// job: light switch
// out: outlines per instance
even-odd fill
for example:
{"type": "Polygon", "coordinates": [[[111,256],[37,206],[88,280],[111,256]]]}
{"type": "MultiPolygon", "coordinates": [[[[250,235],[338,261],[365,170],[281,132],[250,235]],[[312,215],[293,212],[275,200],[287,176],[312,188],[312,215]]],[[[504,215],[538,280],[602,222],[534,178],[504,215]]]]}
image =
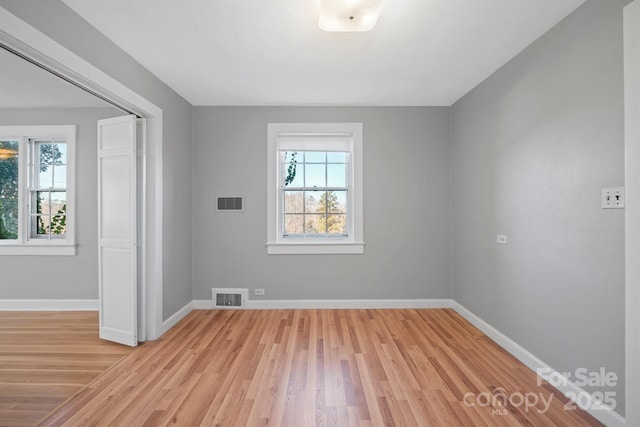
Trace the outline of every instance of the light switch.
{"type": "Polygon", "coordinates": [[[606,188],[602,189],[602,209],[620,209],[625,207],[625,191],[624,187],[615,187],[613,188],[606,188]]]}
{"type": "Polygon", "coordinates": [[[498,244],[506,245],[507,243],[507,236],[505,235],[497,235],[496,242],[498,244]]]}

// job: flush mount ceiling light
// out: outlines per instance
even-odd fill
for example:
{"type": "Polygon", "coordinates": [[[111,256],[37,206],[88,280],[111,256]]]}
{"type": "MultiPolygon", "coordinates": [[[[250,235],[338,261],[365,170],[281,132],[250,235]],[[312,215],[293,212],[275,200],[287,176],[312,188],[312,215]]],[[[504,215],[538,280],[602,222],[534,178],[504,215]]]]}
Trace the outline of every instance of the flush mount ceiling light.
{"type": "Polygon", "coordinates": [[[320,7],[319,26],[322,30],[330,32],[362,32],[371,30],[376,24],[381,8],[382,0],[320,0],[320,7]]]}

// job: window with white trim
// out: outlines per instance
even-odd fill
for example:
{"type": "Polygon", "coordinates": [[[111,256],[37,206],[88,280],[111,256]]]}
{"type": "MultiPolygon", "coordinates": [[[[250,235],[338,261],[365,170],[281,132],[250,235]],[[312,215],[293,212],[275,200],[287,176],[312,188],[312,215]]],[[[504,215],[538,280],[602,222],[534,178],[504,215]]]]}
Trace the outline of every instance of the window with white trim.
{"type": "Polygon", "coordinates": [[[362,184],[362,157],[363,135],[361,123],[270,123],[268,127],[268,233],[267,250],[269,254],[360,254],[364,251],[362,212],[363,203],[362,184]]]}
{"type": "Polygon", "coordinates": [[[75,231],[74,227],[75,201],[75,150],[76,126],[72,125],[64,126],[0,126],[0,255],[75,255],[75,231]]]}

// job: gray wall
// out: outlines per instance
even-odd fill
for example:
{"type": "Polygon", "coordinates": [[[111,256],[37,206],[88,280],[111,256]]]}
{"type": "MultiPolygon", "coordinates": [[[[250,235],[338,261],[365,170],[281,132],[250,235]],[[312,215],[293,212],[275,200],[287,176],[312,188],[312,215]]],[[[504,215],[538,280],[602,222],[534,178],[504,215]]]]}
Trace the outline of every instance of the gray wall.
{"type": "Polygon", "coordinates": [[[163,184],[164,188],[163,213],[163,319],[167,318],[191,301],[191,115],[191,105],[75,13],[59,0],[0,0],[0,5],[133,90],[163,109],[163,184]]]}
{"type": "Polygon", "coordinates": [[[616,391],[617,411],[624,414],[624,211],[600,209],[600,188],[624,185],[622,7],[629,1],[613,0],[589,1],[455,104],[452,109],[453,245],[452,289],[454,299],[560,372],[584,368],[595,371],[602,367],[619,375],[618,386],[607,391],[616,391]],[[509,245],[496,245],[496,234],[508,234],[509,245]]]}
{"type": "Polygon", "coordinates": [[[72,108],[62,109],[0,109],[0,125],[77,125],[76,216],[76,234],[78,246],[76,256],[0,256],[0,270],[2,274],[0,285],[0,299],[98,299],[97,230],[97,120],[122,115],[120,111],[114,108],[88,108],[80,109],[72,108]]]}
{"type": "Polygon", "coordinates": [[[448,107],[403,108],[229,107],[195,107],[193,115],[193,178],[194,200],[193,213],[193,299],[211,299],[211,287],[266,288],[265,299],[360,299],[449,298],[450,217],[449,204],[449,132],[448,107]],[[366,243],[365,255],[267,255],[265,244],[267,240],[267,187],[267,126],[268,122],[364,122],[364,239],[366,243]],[[245,195],[247,211],[237,214],[215,212],[215,198],[219,195],[245,195]]]}

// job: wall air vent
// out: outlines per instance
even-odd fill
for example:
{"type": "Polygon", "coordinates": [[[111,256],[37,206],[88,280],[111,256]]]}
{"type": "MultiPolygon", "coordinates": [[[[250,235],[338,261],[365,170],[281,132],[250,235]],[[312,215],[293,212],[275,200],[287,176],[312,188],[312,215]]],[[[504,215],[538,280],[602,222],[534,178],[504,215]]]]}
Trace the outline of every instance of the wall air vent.
{"type": "Polygon", "coordinates": [[[213,307],[217,309],[239,309],[244,308],[248,297],[248,289],[234,288],[212,288],[212,295],[213,307]]]}
{"type": "Polygon", "coordinates": [[[233,197],[217,197],[217,211],[222,212],[244,212],[244,197],[240,196],[235,196],[233,197]]]}

